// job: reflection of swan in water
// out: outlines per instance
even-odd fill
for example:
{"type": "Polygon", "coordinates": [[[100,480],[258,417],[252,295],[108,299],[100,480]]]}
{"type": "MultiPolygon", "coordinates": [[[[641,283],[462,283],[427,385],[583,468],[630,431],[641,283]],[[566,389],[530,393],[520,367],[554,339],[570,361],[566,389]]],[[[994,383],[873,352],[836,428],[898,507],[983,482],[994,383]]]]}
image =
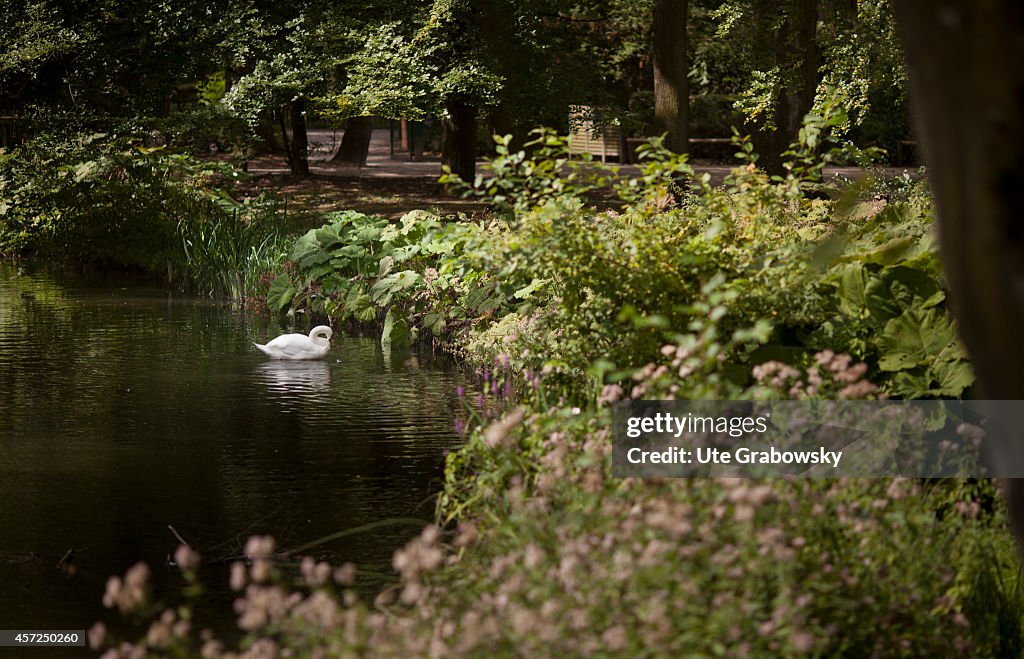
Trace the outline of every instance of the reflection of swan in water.
{"type": "Polygon", "coordinates": [[[330,388],[331,378],[328,364],[322,361],[270,361],[262,364],[258,367],[259,375],[271,391],[286,393],[305,393],[326,391],[330,388]]]}

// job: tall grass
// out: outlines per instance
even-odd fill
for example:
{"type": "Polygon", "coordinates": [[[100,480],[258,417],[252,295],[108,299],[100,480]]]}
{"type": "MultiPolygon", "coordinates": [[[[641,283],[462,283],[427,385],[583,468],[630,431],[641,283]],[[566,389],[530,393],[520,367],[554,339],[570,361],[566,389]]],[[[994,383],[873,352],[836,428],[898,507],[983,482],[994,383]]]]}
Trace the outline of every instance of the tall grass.
{"type": "Polygon", "coordinates": [[[266,274],[278,270],[287,253],[287,241],[282,226],[285,220],[276,203],[261,197],[255,203],[238,203],[229,199],[205,206],[193,215],[178,220],[176,233],[181,249],[177,261],[178,274],[190,289],[206,295],[244,300],[255,296],[262,292],[261,278],[266,274]]]}

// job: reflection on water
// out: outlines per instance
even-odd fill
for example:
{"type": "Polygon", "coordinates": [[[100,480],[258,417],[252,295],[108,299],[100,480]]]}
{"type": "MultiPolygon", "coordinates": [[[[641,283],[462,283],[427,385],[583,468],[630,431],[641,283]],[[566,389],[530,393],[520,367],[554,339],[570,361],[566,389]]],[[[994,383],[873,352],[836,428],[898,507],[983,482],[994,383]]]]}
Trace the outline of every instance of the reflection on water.
{"type": "Polygon", "coordinates": [[[257,379],[261,379],[270,391],[282,395],[291,395],[299,398],[313,394],[326,392],[330,389],[331,379],[329,368],[326,362],[319,360],[287,362],[289,361],[272,360],[257,366],[257,379]]]}
{"type": "MultiPolygon", "coordinates": [[[[167,297],[165,291],[59,282],[0,264],[0,584],[0,628],[86,629],[96,618],[112,619],[99,605],[106,578],[144,559],[167,588],[177,588],[175,571],[164,567],[177,542],[168,525],[212,559],[236,556],[249,533],[271,533],[284,549],[342,530],[393,517],[430,516],[445,451],[453,446],[455,391],[463,377],[427,355],[382,355],[376,341],[335,335],[327,359],[309,362],[270,362],[251,345],[287,331],[308,331],[280,326],[275,319],[235,314],[207,301],[167,297]],[[68,549],[76,550],[73,576],[55,566],[68,549]]],[[[333,561],[355,561],[369,570],[390,574],[390,554],[416,531],[405,526],[348,537],[324,547],[316,554],[333,561]]],[[[213,595],[226,587],[226,565],[213,570],[213,595]]],[[[230,617],[230,595],[224,593],[219,611],[230,617]]]]}

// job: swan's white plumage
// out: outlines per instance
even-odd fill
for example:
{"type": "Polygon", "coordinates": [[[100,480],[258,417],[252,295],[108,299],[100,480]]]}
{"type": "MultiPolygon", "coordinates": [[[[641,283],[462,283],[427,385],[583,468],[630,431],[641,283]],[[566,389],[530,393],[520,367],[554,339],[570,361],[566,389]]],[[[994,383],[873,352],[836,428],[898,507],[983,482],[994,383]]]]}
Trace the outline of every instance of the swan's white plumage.
{"type": "Polygon", "coordinates": [[[332,328],[325,326],[317,326],[312,329],[308,336],[301,334],[288,334],[277,337],[265,345],[253,343],[257,348],[273,359],[299,360],[314,359],[324,357],[330,348],[330,340],[333,334],[332,328]]]}

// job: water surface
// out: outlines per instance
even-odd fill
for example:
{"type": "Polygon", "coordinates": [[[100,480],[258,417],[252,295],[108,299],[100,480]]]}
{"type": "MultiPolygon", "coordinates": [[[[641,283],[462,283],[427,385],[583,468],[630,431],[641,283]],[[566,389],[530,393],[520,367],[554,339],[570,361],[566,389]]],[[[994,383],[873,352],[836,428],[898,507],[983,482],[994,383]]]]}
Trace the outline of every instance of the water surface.
{"type": "MultiPolygon", "coordinates": [[[[95,620],[112,618],[99,604],[106,578],[142,559],[152,565],[158,582],[171,591],[181,585],[165,562],[178,543],[167,525],[213,560],[236,556],[250,533],[272,533],[282,548],[295,547],[328,534],[385,519],[413,516],[431,520],[445,450],[455,446],[452,417],[462,374],[424,353],[383,354],[373,338],[351,338],[337,332],[326,360],[294,363],[270,362],[251,346],[290,329],[276,318],[239,314],[210,301],[169,295],[165,291],[21,272],[13,265],[0,264],[0,628],[87,629],[95,620]],[[74,550],[73,575],[56,565],[70,548],[74,550]]],[[[390,554],[418,530],[411,526],[394,526],[337,540],[310,553],[338,562],[354,561],[365,569],[365,583],[390,577],[390,554]]],[[[231,625],[226,563],[213,573],[211,615],[218,626],[231,625]]]]}

